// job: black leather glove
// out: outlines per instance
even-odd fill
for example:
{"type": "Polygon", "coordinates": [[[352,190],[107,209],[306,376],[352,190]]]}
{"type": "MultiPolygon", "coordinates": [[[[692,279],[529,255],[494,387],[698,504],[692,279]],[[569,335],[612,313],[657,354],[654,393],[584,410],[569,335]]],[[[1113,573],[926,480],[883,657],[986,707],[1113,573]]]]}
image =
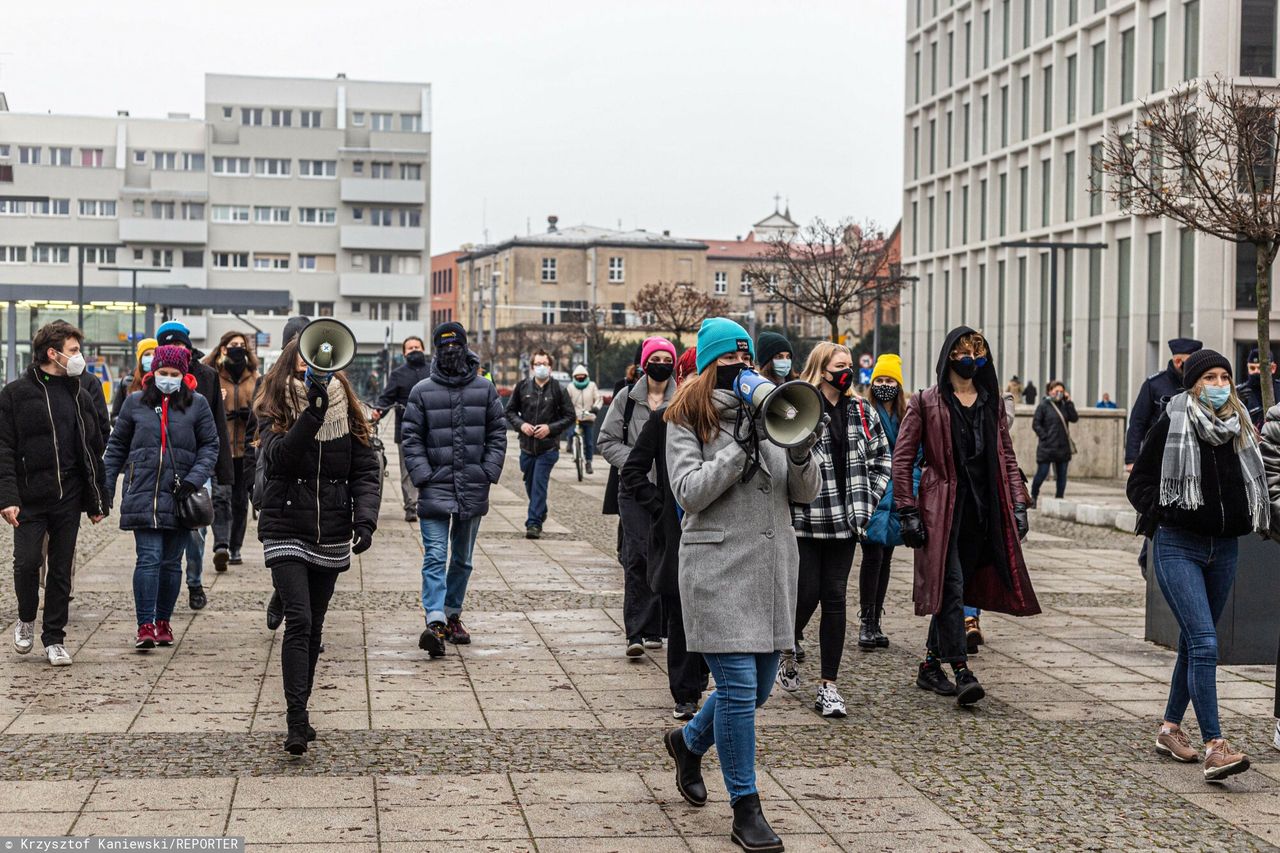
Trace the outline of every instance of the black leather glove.
{"type": "Polygon", "coordinates": [[[814,430],[803,442],[788,449],[791,462],[797,465],[803,465],[808,458],[813,448],[821,439],[830,422],[830,415],[823,414],[814,430]]]}
{"type": "Polygon", "coordinates": [[[194,485],[187,481],[183,480],[178,483],[174,490],[175,500],[182,501],[195,494],[200,488],[200,486],[194,485]]]}
{"type": "Polygon", "coordinates": [[[912,508],[906,508],[899,511],[901,534],[904,544],[911,548],[916,549],[923,547],[926,542],[926,532],[918,509],[912,508]]]}
{"type": "Polygon", "coordinates": [[[368,550],[372,543],[372,538],[373,532],[366,527],[360,526],[355,529],[352,550],[354,554],[360,554],[368,550]]]}
{"type": "Polygon", "coordinates": [[[314,414],[323,418],[329,404],[328,393],[328,388],[314,379],[309,379],[306,383],[308,409],[314,414]]]}
{"type": "Polygon", "coordinates": [[[1014,505],[1014,518],[1019,540],[1024,540],[1028,534],[1029,530],[1029,522],[1026,505],[1019,503],[1014,505]]]}

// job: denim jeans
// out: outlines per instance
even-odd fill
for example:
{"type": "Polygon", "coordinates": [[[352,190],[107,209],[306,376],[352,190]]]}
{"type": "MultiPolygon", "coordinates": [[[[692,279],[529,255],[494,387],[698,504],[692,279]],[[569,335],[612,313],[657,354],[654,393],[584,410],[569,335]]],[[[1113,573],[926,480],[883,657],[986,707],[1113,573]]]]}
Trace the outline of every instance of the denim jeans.
{"type": "Polygon", "coordinates": [[[559,451],[557,446],[541,454],[534,455],[522,450],[520,454],[520,469],[523,475],[526,492],[530,502],[525,527],[540,526],[545,523],[547,515],[547,499],[550,474],[559,457],[559,451]]]}
{"type": "MultiPolygon", "coordinates": [[[[202,587],[203,563],[208,528],[199,528],[189,531],[189,541],[185,544],[186,566],[186,582],[189,587],[202,587]]],[[[212,481],[207,481],[204,487],[212,495],[214,490],[212,481]]]]}
{"type": "Polygon", "coordinates": [[[473,568],[472,555],[481,521],[480,515],[463,521],[456,515],[448,517],[423,518],[419,520],[424,550],[424,556],[421,574],[421,599],[427,623],[446,621],[447,617],[460,614],[469,579],[473,568]]]}
{"type": "Polygon", "coordinates": [[[716,746],[726,787],[732,804],[743,797],[757,792],[755,773],[755,710],[765,703],[773,686],[779,663],[779,653],[766,654],[738,653],[702,653],[716,683],[716,688],[708,697],[694,719],[684,726],[683,735],[687,747],[696,755],[704,755],[712,745],[716,746]]]}
{"type": "Polygon", "coordinates": [[[182,583],[182,556],[192,537],[192,531],[184,529],[139,529],[135,532],[136,562],[133,581],[137,622],[139,626],[161,620],[170,620],[182,583]]]}
{"type": "Polygon", "coordinates": [[[1055,478],[1055,497],[1059,499],[1064,498],[1067,482],[1068,462],[1059,462],[1049,463],[1038,463],[1037,470],[1032,481],[1031,496],[1034,499],[1038,497],[1041,487],[1047,478],[1052,467],[1055,478]]]}
{"type": "Polygon", "coordinates": [[[1172,676],[1165,716],[1166,721],[1180,725],[1189,701],[1193,705],[1202,737],[1205,742],[1221,737],[1216,688],[1218,653],[1216,622],[1223,612],[1236,575],[1238,538],[1204,536],[1184,529],[1161,526],[1152,541],[1156,579],[1178,623],[1180,631],[1177,661],[1172,676]]]}
{"type": "MultiPolygon", "coordinates": [[[[577,428],[581,433],[583,439],[584,459],[589,462],[593,460],[595,448],[595,437],[597,423],[593,421],[585,421],[578,424],[577,428]]],[[[565,453],[572,454],[572,438],[576,431],[572,428],[565,432],[565,453]]]]}
{"type": "Polygon", "coordinates": [[[979,618],[982,611],[978,608],[966,605],[963,609],[965,618],[979,618]]]}

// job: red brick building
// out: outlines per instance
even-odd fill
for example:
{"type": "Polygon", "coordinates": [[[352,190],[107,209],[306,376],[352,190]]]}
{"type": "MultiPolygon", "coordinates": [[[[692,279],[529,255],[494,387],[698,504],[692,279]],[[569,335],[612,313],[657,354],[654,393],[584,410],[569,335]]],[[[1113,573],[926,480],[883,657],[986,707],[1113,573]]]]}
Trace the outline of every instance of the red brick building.
{"type": "Polygon", "coordinates": [[[429,323],[427,328],[428,334],[440,323],[458,319],[458,297],[459,291],[457,259],[466,252],[458,250],[432,256],[431,261],[429,304],[429,323]]]}

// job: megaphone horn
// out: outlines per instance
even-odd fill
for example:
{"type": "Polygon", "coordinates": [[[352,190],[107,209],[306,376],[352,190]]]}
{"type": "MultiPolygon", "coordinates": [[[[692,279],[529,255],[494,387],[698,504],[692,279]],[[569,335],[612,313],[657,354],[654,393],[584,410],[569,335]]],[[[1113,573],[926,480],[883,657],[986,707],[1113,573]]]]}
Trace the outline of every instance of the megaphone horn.
{"type": "Polygon", "coordinates": [[[765,417],[765,434],[773,444],[786,448],[801,444],[812,435],[822,418],[823,411],[821,394],[813,385],[803,381],[797,380],[785,383],[775,388],[760,407],[758,417],[765,417]]]}
{"type": "Polygon", "coordinates": [[[348,326],[334,318],[319,318],[312,321],[299,333],[298,340],[299,354],[308,367],[321,374],[329,374],[343,370],[353,361],[356,353],[356,342],[354,334],[348,326]]]}

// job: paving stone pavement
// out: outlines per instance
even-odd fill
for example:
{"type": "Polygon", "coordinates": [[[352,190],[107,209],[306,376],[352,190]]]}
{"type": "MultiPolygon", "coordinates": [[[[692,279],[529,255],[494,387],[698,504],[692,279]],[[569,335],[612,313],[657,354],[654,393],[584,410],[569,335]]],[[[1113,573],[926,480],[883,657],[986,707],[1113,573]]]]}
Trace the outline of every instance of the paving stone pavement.
{"type": "MultiPolygon", "coordinates": [[[[730,850],[727,801],[714,756],[706,762],[713,803],[693,810],[676,795],[659,735],[672,724],[662,652],[629,662],[621,656],[621,571],[614,559],[615,521],[599,516],[604,466],[581,485],[564,462],[555,470],[547,535],[536,543],[523,539],[524,498],[513,454],[480,533],[466,619],[476,641],[432,662],[416,646],[423,619],[417,593],[421,549],[416,527],[401,521],[390,479],[376,543],[340,578],[327,623],[311,716],[321,737],[301,760],[284,755],[280,640],[262,624],[270,583],[257,545],[246,548],[246,563],[222,575],[206,570],[209,607],[195,614],[179,599],[173,648],[141,654],[132,650],[132,537],[106,525],[83,534],[68,643],[76,664],[55,671],[38,655],[0,654],[0,834],[200,834],[245,836],[251,850],[666,851],[730,850]]],[[[972,663],[992,698],[965,712],[914,687],[914,663],[926,622],[911,615],[909,552],[898,553],[885,623],[894,645],[886,652],[860,653],[850,636],[841,677],[850,717],[824,721],[811,710],[812,683],[795,696],[778,691],[759,714],[759,783],[767,814],[791,850],[1270,850],[1280,843],[1280,754],[1270,750],[1271,667],[1222,667],[1218,673],[1225,730],[1254,757],[1255,769],[1218,786],[1205,785],[1197,768],[1161,762],[1151,749],[1173,655],[1143,642],[1142,589],[1132,541],[1057,521],[1032,534],[1026,553],[1046,613],[1031,619],[984,616],[988,644],[972,663]]],[[[17,606],[8,585],[0,594],[0,619],[11,632],[17,606]]],[[[816,678],[816,648],[803,673],[816,678]]]]}

